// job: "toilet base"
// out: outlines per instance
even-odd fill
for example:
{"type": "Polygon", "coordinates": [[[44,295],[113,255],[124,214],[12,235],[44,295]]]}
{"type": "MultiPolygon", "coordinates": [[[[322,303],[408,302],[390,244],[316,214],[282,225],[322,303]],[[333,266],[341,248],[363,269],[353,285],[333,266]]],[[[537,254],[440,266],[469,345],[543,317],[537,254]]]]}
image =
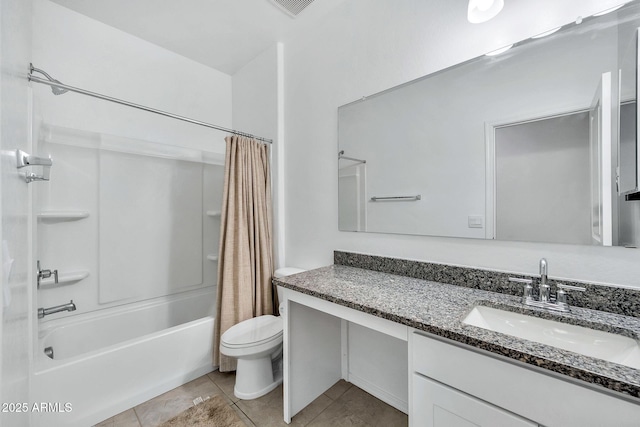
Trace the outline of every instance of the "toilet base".
{"type": "Polygon", "coordinates": [[[278,387],[282,382],[282,354],[280,349],[278,357],[272,359],[272,355],[254,359],[237,359],[236,381],[234,388],[234,395],[238,398],[244,400],[249,400],[258,398],[268,393],[278,387]]]}

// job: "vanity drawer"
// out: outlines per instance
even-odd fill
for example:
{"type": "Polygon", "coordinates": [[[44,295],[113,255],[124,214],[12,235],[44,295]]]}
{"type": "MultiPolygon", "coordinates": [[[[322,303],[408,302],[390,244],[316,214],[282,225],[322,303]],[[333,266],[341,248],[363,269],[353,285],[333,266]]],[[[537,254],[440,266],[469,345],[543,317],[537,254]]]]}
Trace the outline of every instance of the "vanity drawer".
{"type": "MultiPolygon", "coordinates": [[[[630,398],[615,395],[610,392],[597,390],[595,386],[582,385],[576,380],[533,367],[438,337],[414,332],[411,336],[411,363],[410,370],[486,402],[548,427],[570,427],[605,426],[628,427],[640,425],[640,399],[636,403],[630,398]]],[[[413,388],[415,375],[411,375],[411,379],[413,388]]],[[[409,411],[417,411],[416,406],[409,411]]]]}
{"type": "Polygon", "coordinates": [[[492,427],[496,426],[509,427],[537,427],[538,424],[505,410],[418,374],[413,374],[413,391],[412,395],[414,412],[412,419],[412,426],[445,427],[492,427]]]}

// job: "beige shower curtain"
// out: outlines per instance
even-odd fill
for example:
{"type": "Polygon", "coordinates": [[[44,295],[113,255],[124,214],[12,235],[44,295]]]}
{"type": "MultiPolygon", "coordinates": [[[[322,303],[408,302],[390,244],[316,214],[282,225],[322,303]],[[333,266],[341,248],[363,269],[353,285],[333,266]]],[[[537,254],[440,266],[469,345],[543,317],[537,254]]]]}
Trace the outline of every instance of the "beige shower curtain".
{"type": "Polygon", "coordinates": [[[246,319],[274,312],[271,280],[273,271],[272,234],[272,209],[269,155],[269,146],[247,137],[233,135],[226,137],[226,153],[225,172],[220,234],[217,291],[217,313],[215,322],[214,345],[214,364],[218,365],[221,372],[236,370],[236,360],[219,353],[220,336],[232,326],[246,319]]]}

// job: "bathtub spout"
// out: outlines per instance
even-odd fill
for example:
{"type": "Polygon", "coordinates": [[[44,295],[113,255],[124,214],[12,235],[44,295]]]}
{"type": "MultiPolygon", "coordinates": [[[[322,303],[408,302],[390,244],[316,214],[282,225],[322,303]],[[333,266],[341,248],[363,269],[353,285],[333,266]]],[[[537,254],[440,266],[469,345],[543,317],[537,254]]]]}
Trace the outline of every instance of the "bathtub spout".
{"type": "Polygon", "coordinates": [[[76,311],[76,306],[71,299],[70,303],[52,307],[48,308],[38,308],[38,318],[42,318],[48,315],[64,311],[76,311]]]}

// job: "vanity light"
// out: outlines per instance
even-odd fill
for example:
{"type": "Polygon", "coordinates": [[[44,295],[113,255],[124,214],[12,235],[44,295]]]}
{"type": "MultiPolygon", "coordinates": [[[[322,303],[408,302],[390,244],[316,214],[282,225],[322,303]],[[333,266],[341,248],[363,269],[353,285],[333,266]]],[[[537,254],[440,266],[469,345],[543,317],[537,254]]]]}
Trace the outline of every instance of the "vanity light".
{"type": "Polygon", "coordinates": [[[504,5],[504,0],[469,0],[467,20],[471,23],[480,23],[488,21],[497,15],[502,9],[504,5]]]}
{"type": "Polygon", "coordinates": [[[547,31],[531,37],[531,38],[536,39],[545,37],[554,33],[561,29],[562,28],[561,26],[548,31],[547,31]]]}
{"type": "Polygon", "coordinates": [[[498,49],[485,54],[485,56],[495,56],[505,52],[511,48],[512,46],[513,48],[513,44],[511,44],[509,45],[498,49]]]}
{"type": "Polygon", "coordinates": [[[610,13],[619,9],[623,6],[624,6],[624,2],[623,4],[610,8],[598,13],[593,14],[593,16],[601,16],[610,13]]]}

